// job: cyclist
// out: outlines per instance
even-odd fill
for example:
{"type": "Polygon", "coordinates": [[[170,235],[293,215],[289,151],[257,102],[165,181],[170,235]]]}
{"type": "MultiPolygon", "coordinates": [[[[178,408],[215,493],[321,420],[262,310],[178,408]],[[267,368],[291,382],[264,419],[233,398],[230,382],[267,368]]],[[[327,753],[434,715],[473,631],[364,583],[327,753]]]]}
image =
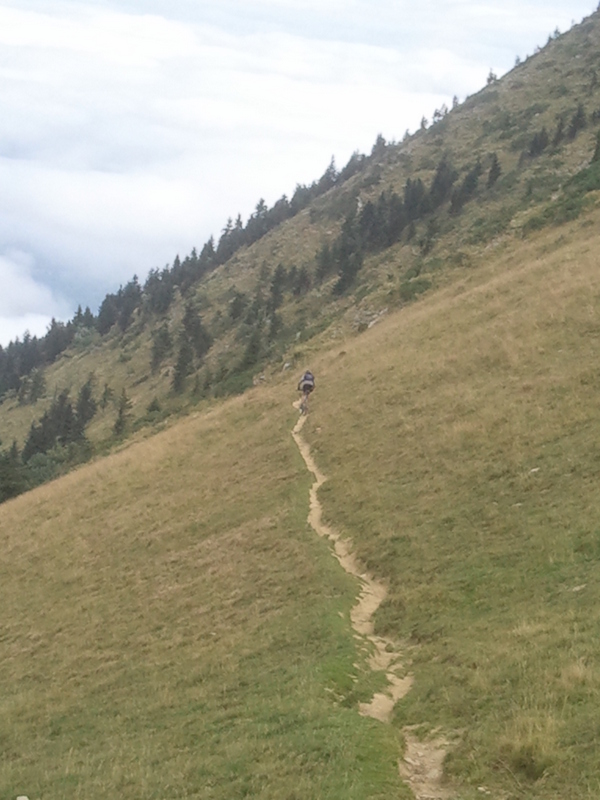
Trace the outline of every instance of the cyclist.
{"type": "Polygon", "coordinates": [[[298,391],[302,392],[302,397],[300,405],[300,412],[306,414],[308,411],[308,397],[315,387],[315,379],[313,374],[310,370],[306,370],[303,375],[298,384],[298,391]]]}

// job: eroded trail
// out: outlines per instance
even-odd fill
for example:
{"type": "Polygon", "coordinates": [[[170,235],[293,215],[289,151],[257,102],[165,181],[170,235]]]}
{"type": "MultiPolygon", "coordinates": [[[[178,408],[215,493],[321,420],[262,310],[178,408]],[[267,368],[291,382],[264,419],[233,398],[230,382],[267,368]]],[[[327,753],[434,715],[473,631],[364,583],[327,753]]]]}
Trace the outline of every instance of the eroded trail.
{"type": "MultiPolygon", "coordinates": [[[[308,522],[318,535],[329,539],[333,545],[334,554],[345,571],[359,579],[361,588],[357,603],[351,610],[351,621],[356,637],[369,649],[368,664],[373,671],[385,671],[388,684],[385,691],[375,694],[369,702],[359,704],[359,713],[385,723],[390,721],[395,704],[410,691],[413,680],[411,675],[403,675],[402,655],[393,640],[375,635],[373,619],[375,613],[387,595],[386,586],[362,569],[353,552],[351,542],[341,536],[322,521],[322,508],[318,499],[318,490],[326,480],[326,476],[319,470],[311,454],[310,448],[299,434],[307,417],[301,416],[291,433],[308,468],[315,478],[310,490],[310,506],[308,522]]],[[[415,738],[410,729],[404,728],[406,752],[399,764],[400,775],[413,791],[416,800],[448,800],[452,795],[443,785],[442,763],[449,743],[442,738],[434,738],[424,742],[415,738]]]]}
{"type": "Polygon", "coordinates": [[[359,709],[361,714],[386,722],[390,720],[395,703],[411,689],[412,677],[399,675],[403,670],[400,653],[392,640],[374,634],[373,616],[387,595],[386,587],[361,568],[352,550],[351,542],[340,537],[338,533],[322,522],[322,510],[318,497],[318,491],[326,479],[313,460],[308,444],[301,438],[300,432],[307,417],[301,416],[291,433],[309,470],[316,478],[310,489],[310,509],[308,519],[309,523],[319,536],[328,538],[332,543],[335,556],[345,571],[354,576],[360,581],[361,588],[358,601],[351,611],[351,623],[356,634],[363,642],[370,643],[369,666],[375,671],[385,671],[388,683],[385,691],[374,695],[370,702],[360,704],[359,709]]]}

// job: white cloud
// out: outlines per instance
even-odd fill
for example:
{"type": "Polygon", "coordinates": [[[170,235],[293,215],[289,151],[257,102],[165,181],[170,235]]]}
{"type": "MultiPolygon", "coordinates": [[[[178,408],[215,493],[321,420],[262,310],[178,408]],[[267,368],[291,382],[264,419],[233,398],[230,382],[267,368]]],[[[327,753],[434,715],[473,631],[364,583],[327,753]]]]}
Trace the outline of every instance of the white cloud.
{"type": "Polygon", "coordinates": [[[235,37],[205,25],[195,27],[193,47],[188,36],[185,51],[172,54],[162,66],[140,75],[139,70],[96,63],[96,50],[90,62],[60,48],[37,55],[38,67],[35,58],[24,58],[11,67],[12,80],[3,76],[12,110],[0,123],[0,146],[9,156],[0,160],[1,207],[0,238],[7,245],[31,249],[39,258],[45,249],[59,280],[100,276],[106,287],[172,258],[177,251],[202,244],[211,232],[218,234],[228,215],[249,214],[261,194],[271,203],[284,191],[292,191],[296,181],[310,181],[324,170],[333,151],[346,159],[355,148],[368,149],[382,126],[404,128],[397,118],[410,112],[416,126],[424,100],[402,90],[397,77],[404,69],[399,56],[389,49],[332,42],[310,42],[284,33],[235,37]],[[47,87],[47,74],[58,76],[47,87]]]}
{"type": "Polygon", "coordinates": [[[0,284],[2,288],[0,295],[0,315],[11,313],[18,315],[36,312],[43,313],[54,301],[51,294],[45,287],[41,286],[34,281],[31,274],[32,266],[31,258],[27,254],[16,251],[12,251],[0,256],[0,284]]]}
{"type": "MultiPolygon", "coordinates": [[[[146,0],[141,14],[138,0],[0,0],[0,89],[4,101],[0,124],[0,253],[18,250],[29,255],[25,273],[37,290],[46,285],[48,309],[56,309],[58,295],[71,305],[91,303],[127,280],[202,245],[213,232],[217,237],[228,216],[249,215],[261,195],[270,204],[297,184],[318,179],[333,154],[341,167],[355,149],[368,152],[378,133],[397,139],[456,94],[461,98],[481,87],[490,67],[502,72],[555,29],[592,10],[579,0],[507,0],[503,4],[471,0],[423,0],[418,5],[401,0],[276,0],[200,2],[184,0],[146,0]]],[[[12,292],[11,306],[0,307],[0,318],[35,312],[27,308],[16,313],[17,299],[12,292]]],[[[14,285],[28,291],[22,280],[14,285]]]]}
{"type": "Polygon", "coordinates": [[[27,11],[12,7],[0,7],[0,44],[11,47],[55,50],[61,53],[74,53],[123,67],[147,67],[169,58],[189,52],[193,47],[193,35],[185,25],[152,15],[128,15],[120,13],[97,11],[83,3],[68,6],[68,14],[59,16],[55,13],[43,13],[27,11]]]}
{"type": "Polygon", "coordinates": [[[40,336],[45,334],[47,327],[53,316],[59,318],[68,311],[68,306],[58,298],[44,285],[33,277],[33,261],[28,254],[18,251],[9,251],[0,256],[0,344],[5,345],[11,340],[22,336],[27,329],[31,334],[40,336]]]}
{"type": "Polygon", "coordinates": [[[23,315],[16,315],[0,316],[0,346],[6,347],[11,341],[22,340],[24,335],[28,333],[32,336],[43,337],[47,331],[52,318],[44,314],[40,315],[34,314],[25,314],[23,315]]]}

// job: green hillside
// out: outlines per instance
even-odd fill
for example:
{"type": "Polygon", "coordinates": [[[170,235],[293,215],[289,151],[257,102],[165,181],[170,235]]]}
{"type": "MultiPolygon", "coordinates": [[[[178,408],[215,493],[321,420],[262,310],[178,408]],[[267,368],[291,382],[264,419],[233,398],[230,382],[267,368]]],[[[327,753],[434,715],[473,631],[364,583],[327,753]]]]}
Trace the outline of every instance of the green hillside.
{"type": "Polygon", "coordinates": [[[306,343],[325,332],[324,340],[361,330],[385,310],[399,308],[450,280],[456,267],[486,263],[491,248],[544,227],[559,225],[584,213],[600,184],[600,84],[596,70],[600,33],[600,17],[597,12],[565,34],[551,36],[546,46],[498,81],[490,74],[487,87],[452,109],[440,108],[426,127],[396,144],[379,137],[368,157],[356,154],[339,172],[333,165],[309,187],[298,187],[290,201],[283,197],[270,210],[261,201],[247,222],[228,223],[217,243],[211,241],[161,271],[154,269],[142,285],[135,279],[106,297],[97,315],[79,312],[68,324],[55,323],[43,341],[27,339],[0,352],[0,440],[6,452],[13,442],[28,462],[33,455],[32,480],[64,471],[64,465],[89,456],[89,442],[97,449],[113,446],[116,423],[119,438],[200,402],[244,391],[264,372],[278,372],[285,363],[300,366],[306,343]],[[88,380],[98,409],[84,431],[50,431],[36,438],[30,430],[65,392],[75,412],[78,395],[88,380]]]}
{"type": "Polygon", "coordinates": [[[502,248],[481,271],[462,270],[452,285],[385,321],[345,348],[313,359],[322,384],[309,421],[309,437],[319,462],[330,478],[320,494],[329,520],[353,539],[358,555],[371,571],[389,581],[390,593],[377,616],[378,631],[405,640],[416,679],[411,693],[396,706],[395,725],[416,726],[424,737],[437,728],[458,733],[458,742],[446,758],[446,775],[461,785],[457,797],[471,797],[464,786],[485,785],[496,797],[591,798],[600,792],[600,774],[596,758],[598,683],[600,540],[598,530],[600,418],[597,400],[600,317],[596,232],[600,216],[597,212],[583,221],[532,238],[526,245],[502,248]]]}
{"type": "Polygon", "coordinates": [[[175,262],[164,282],[180,275],[167,309],[157,310],[150,290],[141,292],[130,316],[102,330],[88,319],[69,328],[72,341],[50,362],[18,377],[0,403],[0,486],[19,489],[68,473],[0,505],[0,604],[5,611],[0,628],[0,797],[27,797],[368,798],[411,797],[403,776],[419,770],[404,760],[413,741],[444,743],[443,778],[429,793],[412,781],[415,797],[586,800],[600,796],[596,746],[600,702],[598,673],[600,542],[596,515],[599,499],[600,276],[597,270],[600,214],[600,88],[596,68],[600,37],[598,12],[508,73],[399,144],[377,140],[372,153],[313,185],[307,204],[203,272],[193,259],[175,262]],[[317,375],[317,387],[303,433],[327,479],[318,493],[327,523],[350,541],[362,565],[389,589],[375,617],[375,632],[396,643],[413,684],[387,725],[359,715],[358,708],[386,686],[385,668],[369,668],[369,645],[352,631],[351,609],[360,588],[306,523],[310,477],[291,437],[297,373],[308,365],[317,375]],[[56,434],[42,453],[42,432],[56,434]]]}
{"type": "Polygon", "coordinates": [[[358,659],[348,617],[356,586],[332,561],[326,545],[305,527],[308,475],[289,434],[295,412],[280,397],[259,395],[231,402],[210,414],[192,417],[161,434],[1,506],[0,602],[2,607],[0,678],[0,796],[39,798],[233,798],[353,798],[403,796],[397,771],[398,733],[357,715],[354,704],[368,698],[374,682],[358,659]]]}

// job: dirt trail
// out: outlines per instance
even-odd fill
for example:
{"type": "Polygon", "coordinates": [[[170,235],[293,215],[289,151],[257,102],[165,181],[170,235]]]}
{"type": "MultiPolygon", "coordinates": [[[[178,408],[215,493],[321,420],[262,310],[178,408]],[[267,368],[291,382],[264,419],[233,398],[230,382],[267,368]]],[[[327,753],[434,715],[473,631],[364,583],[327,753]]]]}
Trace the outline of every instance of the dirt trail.
{"type": "Polygon", "coordinates": [[[361,714],[387,723],[390,719],[395,703],[410,690],[412,683],[411,676],[401,677],[396,673],[402,669],[401,657],[392,640],[374,635],[373,616],[388,593],[386,587],[362,570],[351,549],[351,542],[340,537],[338,533],[323,523],[321,506],[317,496],[319,489],[327,478],[320,471],[314,461],[307,443],[300,436],[300,431],[306,419],[302,415],[291,433],[309,470],[315,475],[315,481],[310,488],[310,509],[308,519],[309,523],[319,536],[328,538],[333,544],[334,554],[345,571],[354,576],[360,581],[361,589],[358,601],[351,611],[351,620],[353,628],[361,640],[370,642],[373,647],[369,659],[370,669],[386,672],[388,686],[385,692],[375,694],[370,703],[360,703],[359,710],[361,714]]]}
{"type": "MultiPolygon", "coordinates": [[[[327,538],[332,542],[334,554],[345,571],[359,579],[361,587],[358,601],[351,611],[351,623],[358,639],[367,645],[370,651],[368,662],[373,671],[385,671],[388,684],[385,691],[375,694],[369,703],[359,703],[359,713],[385,723],[389,722],[396,702],[406,695],[412,686],[412,675],[402,676],[403,668],[400,652],[393,640],[374,635],[373,616],[387,595],[385,585],[363,570],[352,551],[352,543],[322,522],[322,508],[318,498],[318,490],[326,480],[326,476],[320,471],[312,457],[309,446],[299,435],[307,416],[301,416],[291,432],[309,471],[314,475],[315,480],[310,489],[310,506],[308,522],[318,535],[327,538]]],[[[406,752],[399,766],[400,775],[411,788],[417,800],[447,800],[450,796],[442,786],[442,763],[448,744],[442,739],[420,742],[405,728],[406,752]]]]}

